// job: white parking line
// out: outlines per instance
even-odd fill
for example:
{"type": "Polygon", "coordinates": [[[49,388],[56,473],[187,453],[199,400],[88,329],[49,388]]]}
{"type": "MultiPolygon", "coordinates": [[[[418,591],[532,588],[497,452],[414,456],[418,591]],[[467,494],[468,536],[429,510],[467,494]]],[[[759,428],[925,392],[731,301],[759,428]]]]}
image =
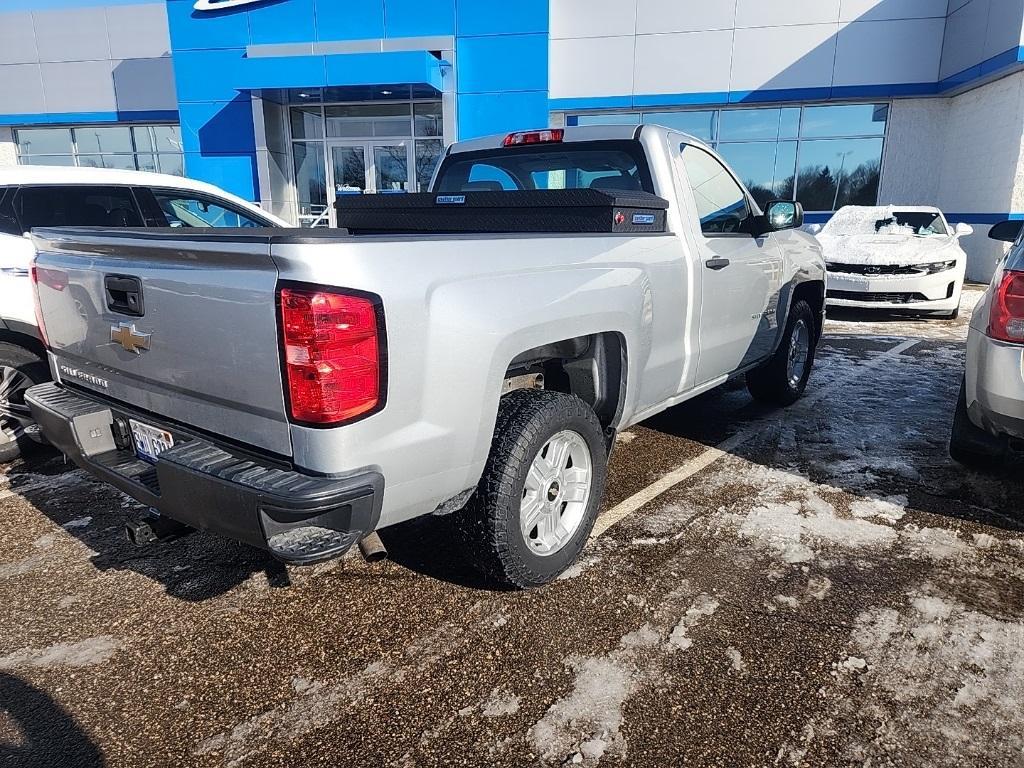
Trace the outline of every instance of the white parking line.
{"type": "MultiPolygon", "coordinates": [[[[653,500],[714,463],[759,434],[765,427],[761,426],[739,432],[668,473],[660,479],[601,514],[596,521],[590,539],[596,539],[612,527],[653,500]]],[[[860,365],[847,378],[820,389],[800,401],[803,408],[814,404],[829,394],[838,386],[844,386],[860,378],[870,371],[881,366],[892,358],[900,355],[924,341],[923,339],[908,339],[875,358],[860,365]]]]}

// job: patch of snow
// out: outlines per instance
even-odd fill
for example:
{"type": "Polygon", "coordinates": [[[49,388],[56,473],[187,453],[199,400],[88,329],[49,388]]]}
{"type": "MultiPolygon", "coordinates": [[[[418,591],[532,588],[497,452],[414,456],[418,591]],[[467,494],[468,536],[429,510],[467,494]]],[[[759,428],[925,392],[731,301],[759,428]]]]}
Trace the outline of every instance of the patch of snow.
{"type": "Polygon", "coordinates": [[[725,652],[727,658],[729,659],[732,671],[742,676],[747,674],[747,663],[743,660],[742,655],[736,648],[730,646],[725,652]]]}
{"type": "Polygon", "coordinates": [[[798,608],[800,604],[798,599],[794,597],[779,594],[774,597],[775,602],[781,605],[794,609],[798,608]]]}
{"type": "Polygon", "coordinates": [[[635,433],[627,432],[621,432],[616,435],[616,440],[624,445],[631,443],[637,437],[635,433]]]}
{"type": "Polygon", "coordinates": [[[514,714],[519,711],[520,705],[520,697],[500,690],[496,688],[492,692],[490,697],[487,702],[483,705],[482,712],[483,716],[491,718],[505,716],[514,714]]]}
{"type": "Polygon", "coordinates": [[[970,557],[974,554],[973,548],[954,531],[946,529],[928,527],[919,529],[915,526],[907,526],[901,533],[901,540],[915,556],[933,560],[943,560],[970,557]]]}
{"type": "Polygon", "coordinates": [[[560,581],[572,579],[580,576],[587,570],[594,565],[599,562],[599,557],[595,555],[589,555],[578,558],[577,561],[556,578],[560,581]]]}
{"type": "Polygon", "coordinates": [[[719,602],[706,594],[701,594],[696,599],[672,631],[669,640],[670,644],[681,650],[686,650],[692,646],[693,642],[688,635],[688,631],[716,612],[719,606],[719,602]]]}
{"type": "Polygon", "coordinates": [[[811,598],[821,601],[825,599],[832,587],[832,581],[827,577],[816,578],[809,579],[807,590],[807,595],[811,598]]]}
{"type": "Polygon", "coordinates": [[[860,518],[869,518],[876,517],[891,522],[899,521],[904,516],[909,500],[904,494],[885,498],[873,498],[859,499],[851,503],[850,508],[851,514],[860,518]]]}
{"type": "Polygon", "coordinates": [[[79,667],[92,666],[106,662],[120,648],[120,642],[112,636],[103,635],[72,643],[59,643],[40,649],[24,648],[0,658],[0,669],[12,669],[20,667],[51,667],[56,666],[79,667]]]}
{"type": "Polygon", "coordinates": [[[850,656],[839,664],[839,668],[844,671],[851,674],[864,673],[868,671],[868,662],[863,658],[852,656],[850,656]]]}
{"type": "Polygon", "coordinates": [[[32,542],[32,546],[37,549],[49,549],[55,543],[55,536],[51,533],[39,537],[32,542]]]}
{"type": "Polygon", "coordinates": [[[62,527],[68,530],[88,527],[92,522],[93,518],[90,516],[81,516],[65,523],[62,527]]]}
{"type": "Polygon", "coordinates": [[[972,535],[973,541],[976,547],[980,549],[989,549],[995,546],[999,541],[992,535],[984,533],[977,533],[972,535]]]}

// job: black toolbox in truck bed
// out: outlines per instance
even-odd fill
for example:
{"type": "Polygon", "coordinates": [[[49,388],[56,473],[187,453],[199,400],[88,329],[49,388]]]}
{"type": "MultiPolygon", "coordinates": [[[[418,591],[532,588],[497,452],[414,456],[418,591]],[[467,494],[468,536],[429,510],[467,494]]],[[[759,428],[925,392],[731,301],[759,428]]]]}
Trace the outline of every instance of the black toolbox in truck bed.
{"type": "Polygon", "coordinates": [[[485,191],[450,194],[424,193],[398,194],[339,195],[336,204],[338,226],[356,234],[478,233],[662,233],[666,231],[667,200],[643,191],[611,192],[594,189],[568,189],[563,190],[485,191]]]}

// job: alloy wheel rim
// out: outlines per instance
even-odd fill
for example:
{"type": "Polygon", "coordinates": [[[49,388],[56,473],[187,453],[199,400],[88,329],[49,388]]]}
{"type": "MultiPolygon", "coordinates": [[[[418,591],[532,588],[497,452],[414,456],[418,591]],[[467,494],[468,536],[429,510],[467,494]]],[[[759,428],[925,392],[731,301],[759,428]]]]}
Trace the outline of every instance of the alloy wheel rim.
{"type": "Polygon", "coordinates": [[[790,387],[794,389],[798,388],[805,374],[810,354],[810,331],[805,321],[801,319],[795,323],[793,328],[788,352],[787,371],[787,377],[790,387]]]}
{"type": "Polygon", "coordinates": [[[523,490],[520,512],[520,527],[523,538],[530,551],[540,556],[550,556],[561,550],[573,537],[583,521],[590,498],[593,475],[593,461],[590,449],[583,437],[572,430],[563,430],[550,438],[539,451],[529,468],[523,490]]]}
{"type": "Polygon", "coordinates": [[[8,445],[17,441],[25,435],[27,430],[34,422],[29,408],[24,402],[24,393],[34,382],[18,369],[8,366],[0,366],[0,445],[8,445]]]}

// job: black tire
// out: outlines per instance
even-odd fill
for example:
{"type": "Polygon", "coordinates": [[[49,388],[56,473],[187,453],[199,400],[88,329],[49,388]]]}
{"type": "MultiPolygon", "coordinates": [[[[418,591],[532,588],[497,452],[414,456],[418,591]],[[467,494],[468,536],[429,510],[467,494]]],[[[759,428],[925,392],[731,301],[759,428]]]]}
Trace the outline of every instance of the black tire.
{"type": "Polygon", "coordinates": [[[962,381],[954,416],[949,447],[950,456],[957,462],[971,469],[986,470],[998,469],[1006,459],[1002,444],[998,439],[975,425],[969,418],[966,400],[966,382],[962,381]]]}
{"type": "Polygon", "coordinates": [[[604,491],[607,471],[607,450],[601,426],[593,409],[576,396],[540,390],[517,390],[501,398],[492,446],[482,478],[471,500],[460,513],[457,523],[474,564],[489,577],[502,584],[519,588],[537,587],[549,583],[576,561],[592,530],[604,491]],[[520,529],[520,507],[524,497],[527,474],[534,460],[552,437],[565,430],[576,432],[589,448],[592,468],[589,495],[583,516],[571,537],[556,552],[540,556],[530,549],[520,529]]]}
{"type": "Polygon", "coordinates": [[[818,333],[813,312],[805,300],[797,300],[791,308],[784,333],[779,346],[772,358],[764,365],[748,373],[746,379],[748,390],[755,400],[772,405],[783,406],[791,405],[800,398],[805,390],[814,362],[818,333]],[[794,335],[794,330],[801,321],[810,334],[807,356],[802,373],[796,383],[791,382],[789,374],[789,357],[794,335]]]}
{"type": "MultiPolygon", "coordinates": [[[[0,423],[0,462],[10,462],[20,457],[39,444],[19,430],[15,432],[13,419],[5,417],[4,408],[10,406],[19,410],[19,415],[24,415],[24,391],[28,386],[20,386],[9,394],[9,404],[6,398],[7,393],[0,392],[0,423]]],[[[23,381],[29,385],[39,384],[50,380],[50,373],[47,365],[40,356],[30,349],[8,342],[0,342],[0,387],[3,387],[5,370],[10,369],[20,374],[23,381]]]]}

